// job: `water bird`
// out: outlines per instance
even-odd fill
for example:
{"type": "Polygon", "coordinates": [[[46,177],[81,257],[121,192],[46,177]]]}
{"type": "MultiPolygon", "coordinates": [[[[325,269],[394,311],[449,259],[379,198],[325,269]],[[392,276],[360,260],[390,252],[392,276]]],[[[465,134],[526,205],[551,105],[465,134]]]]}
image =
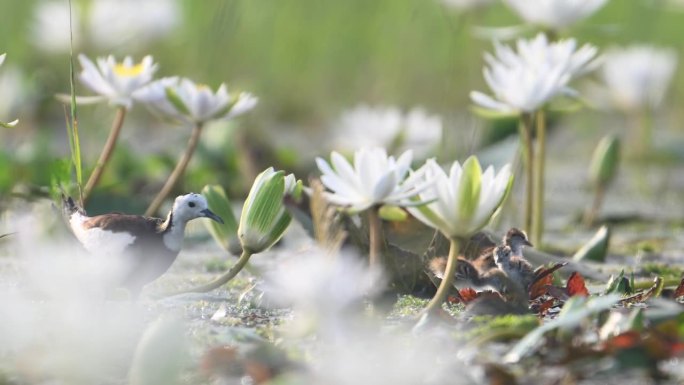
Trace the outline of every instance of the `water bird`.
{"type": "Polygon", "coordinates": [[[535,277],[534,269],[531,265],[522,255],[515,255],[513,249],[508,246],[502,245],[495,248],[493,253],[496,266],[502,271],[514,282],[518,283],[526,291],[534,279],[535,277]]]}
{"type": "Polygon", "coordinates": [[[203,217],[222,223],[224,221],[209,209],[206,199],[200,194],[190,193],[176,197],[171,210],[165,218],[160,218],[114,213],[103,214],[91,217],[70,197],[63,196],[63,208],[72,232],[89,253],[106,258],[119,258],[123,266],[120,279],[116,279],[116,286],[128,288],[132,297],[137,297],[144,286],[153,281],[165,273],[175,260],[181,249],[183,243],[185,228],[188,221],[203,217]]]}
{"type": "MultiPolygon", "coordinates": [[[[525,246],[533,246],[529,241],[526,233],[523,231],[516,228],[512,228],[507,231],[502,240],[502,245],[509,247],[512,253],[517,259],[522,258],[524,259],[523,254],[523,250],[525,246]]],[[[494,260],[494,254],[495,246],[484,250],[472,263],[481,272],[485,272],[497,266],[494,260]]]]}

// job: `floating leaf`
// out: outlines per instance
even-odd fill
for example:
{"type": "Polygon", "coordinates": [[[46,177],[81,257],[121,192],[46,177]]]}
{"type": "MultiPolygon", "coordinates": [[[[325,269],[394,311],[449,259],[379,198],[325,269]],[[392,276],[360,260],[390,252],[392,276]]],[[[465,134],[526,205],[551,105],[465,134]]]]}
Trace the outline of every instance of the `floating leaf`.
{"type": "Polygon", "coordinates": [[[540,326],[528,334],[516,344],[504,358],[504,362],[509,363],[514,363],[533,352],[541,344],[541,340],[547,332],[560,328],[567,329],[576,327],[586,320],[587,317],[610,308],[617,303],[619,299],[619,295],[609,295],[588,299],[585,297],[574,297],[567,301],[557,318],[540,326]]]}
{"type": "Polygon", "coordinates": [[[594,237],[575,253],[572,259],[576,261],[589,260],[599,262],[604,262],[607,254],[610,240],[610,231],[606,226],[602,226],[597,232],[594,237]]]}

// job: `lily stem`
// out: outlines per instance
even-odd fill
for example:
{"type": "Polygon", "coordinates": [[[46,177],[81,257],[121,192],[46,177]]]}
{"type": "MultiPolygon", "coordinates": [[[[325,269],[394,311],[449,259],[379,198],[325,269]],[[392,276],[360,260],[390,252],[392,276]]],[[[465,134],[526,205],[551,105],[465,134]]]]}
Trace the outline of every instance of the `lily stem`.
{"type": "Polygon", "coordinates": [[[599,184],[595,190],[593,203],[589,211],[585,215],[584,222],[585,226],[593,226],[595,222],[603,202],[606,190],[604,184],[599,184]]]}
{"type": "Polygon", "coordinates": [[[233,267],[222,275],[206,284],[188,289],[178,291],[164,294],[164,296],[170,296],[188,293],[201,293],[211,291],[224,285],[236,276],[245,266],[249,260],[252,254],[251,252],[243,250],[241,256],[233,267]]]}
{"type": "Polygon", "coordinates": [[[537,248],[542,247],[542,240],[544,229],[544,202],[545,196],[544,192],[545,182],[545,150],[546,124],[544,110],[539,110],[536,114],[536,138],[537,144],[535,166],[534,170],[535,174],[534,178],[534,203],[533,210],[534,214],[532,228],[532,242],[537,248]]]}
{"type": "Polygon", "coordinates": [[[164,200],[184,173],[193,155],[199,141],[199,140],[203,126],[201,123],[197,123],[194,127],[188,142],[185,152],[179,160],[175,168],[167,180],[164,185],[145,212],[145,216],[152,216],[157,212],[164,200]]]}
{"type": "Polygon", "coordinates": [[[82,200],[84,204],[89,197],[93,189],[96,187],[100,180],[106,166],[110,159],[117,142],[127,111],[126,107],[123,106],[118,108],[113,122],[110,131],[109,135],[94,169],[87,182],[83,192],[82,200]]]}
{"type": "Polygon", "coordinates": [[[377,207],[371,207],[368,211],[369,237],[369,264],[371,268],[379,268],[382,262],[381,259],[383,237],[382,234],[382,224],[377,207]]]}
{"type": "Polygon", "coordinates": [[[424,310],[424,313],[430,314],[435,312],[439,309],[441,309],[442,303],[446,300],[447,295],[453,284],[457,263],[457,257],[459,252],[460,244],[457,238],[450,238],[450,246],[444,278],[442,280],[438,288],[436,293],[430,301],[424,310]]]}
{"type": "Polygon", "coordinates": [[[533,184],[534,177],[533,173],[534,167],[534,150],[532,140],[532,115],[528,113],[521,114],[519,125],[519,131],[523,153],[523,160],[525,171],[524,214],[524,229],[531,232],[532,226],[533,195],[534,191],[533,184]]]}

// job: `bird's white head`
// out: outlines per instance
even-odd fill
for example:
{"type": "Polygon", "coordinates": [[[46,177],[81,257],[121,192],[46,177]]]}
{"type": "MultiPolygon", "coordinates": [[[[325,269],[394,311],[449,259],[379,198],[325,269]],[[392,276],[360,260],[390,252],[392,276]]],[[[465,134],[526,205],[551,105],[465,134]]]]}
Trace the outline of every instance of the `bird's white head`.
{"type": "Polygon", "coordinates": [[[222,219],[208,208],[208,204],[204,196],[194,193],[190,193],[188,194],[179,196],[175,199],[172,211],[174,220],[184,222],[201,217],[205,217],[220,223],[224,223],[222,219]]]}

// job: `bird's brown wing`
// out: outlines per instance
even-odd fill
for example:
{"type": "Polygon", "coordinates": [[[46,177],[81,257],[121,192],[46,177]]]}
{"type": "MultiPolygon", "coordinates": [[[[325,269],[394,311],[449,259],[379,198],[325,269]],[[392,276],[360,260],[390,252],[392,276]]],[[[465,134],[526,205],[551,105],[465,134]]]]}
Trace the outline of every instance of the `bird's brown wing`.
{"type": "Polygon", "coordinates": [[[82,225],[85,229],[98,228],[113,232],[128,232],[142,237],[146,237],[156,235],[161,231],[161,227],[163,220],[159,218],[152,218],[133,215],[119,214],[106,214],[93,217],[85,221],[82,225]]]}

